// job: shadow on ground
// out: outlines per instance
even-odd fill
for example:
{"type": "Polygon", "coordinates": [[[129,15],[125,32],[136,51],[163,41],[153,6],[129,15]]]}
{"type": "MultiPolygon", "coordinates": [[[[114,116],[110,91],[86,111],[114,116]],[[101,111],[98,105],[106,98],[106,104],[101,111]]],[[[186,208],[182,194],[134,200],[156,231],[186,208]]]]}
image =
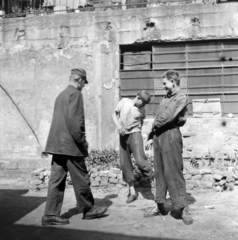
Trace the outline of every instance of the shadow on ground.
{"type": "Polygon", "coordinates": [[[26,197],[22,195],[26,194],[29,190],[11,190],[3,189],[5,190],[0,190],[0,224],[1,228],[6,225],[11,225],[35,209],[39,206],[45,201],[45,197],[26,197]]]}
{"type": "MultiPolygon", "coordinates": [[[[118,195],[116,194],[111,194],[106,196],[102,199],[95,198],[94,201],[95,199],[95,205],[97,206],[104,207],[104,206],[108,208],[112,205],[112,201],[109,199],[118,197],[118,195]]],[[[69,209],[68,212],[65,213],[60,216],[63,218],[67,218],[69,219],[73,216],[81,213],[83,213],[78,211],[77,206],[76,207],[69,209]]]]}
{"type": "Polygon", "coordinates": [[[30,240],[35,239],[53,240],[57,237],[57,240],[181,240],[177,238],[166,238],[144,237],[134,236],[122,234],[109,233],[101,231],[102,232],[96,231],[89,231],[69,229],[52,227],[39,227],[31,226],[15,225],[10,229],[6,229],[8,230],[4,232],[0,231],[3,240],[30,240]]]}
{"type": "MultiPolygon", "coordinates": [[[[57,240],[99,240],[167,240],[176,240],[171,238],[167,238],[141,237],[115,233],[111,233],[100,231],[91,231],[83,230],[69,229],[70,225],[62,226],[61,227],[57,226],[41,227],[41,226],[17,224],[15,223],[41,205],[45,201],[46,197],[40,197],[24,196],[29,190],[0,190],[0,233],[1,239],[6,240],[29,240],[36,239],[53,240],[57,237],[57,240]]],[[[110,199],[117,197],[117,194],[106,195],[103,199],[95,199],[96,204],[103,206],[105,205],[109,207],[113,204],[110,199]]],[[[29,221],[30,224],[30,218],[29,221]]]]}

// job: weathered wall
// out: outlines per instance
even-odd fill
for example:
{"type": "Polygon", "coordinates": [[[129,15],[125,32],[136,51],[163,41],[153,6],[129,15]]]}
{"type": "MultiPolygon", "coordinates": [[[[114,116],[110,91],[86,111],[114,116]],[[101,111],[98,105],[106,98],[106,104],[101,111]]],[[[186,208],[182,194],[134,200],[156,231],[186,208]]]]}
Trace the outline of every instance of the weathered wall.
{"type": "MultiPolygon", "coordinates": [[[[86,69],[88,74],[89,84],[83,91],[85,102],[87,136],[91,149],[118,148],[116,131],[111,116],[119,96],[119,45],[148,41],[171,41],[234,38],[238,38],[238,4],[233,3],[218,5],[209,5],[199,4],[168,6],[143,9],[135,9],[124,11],[88,12],[70,14],[41,16],[29,18],[21,18],[0,20],[0,83],[8,92],[32,127],[39,140],[39,144],[28,125],[4,91],[0,88],[0,133],[1,139],[0,144],[1,176],[12,176],[11,174],[30,172],[27,169],[50,164],[46,159],[41,159],[40,154],[44,148],[51,120],[55,97],[67,86],[70,69],[76,67],[82,67],[86,69]],[[194,17],[200,20],[194,23],[194,17]],[[9,171],[9,169],[18,171],[9,171]]],[[[204,154],[208,151],[221,150],[225,145],[234,150],[237,137],[232,129],[238,124],[236,117],[230,121],[226,128],[220,126],[220,119],[190,119],[182,131],[195,134],[184,139],[186,154],[204,154]],[[233,145],[229,145],[225,140],[231,137],[233,145]]]]}

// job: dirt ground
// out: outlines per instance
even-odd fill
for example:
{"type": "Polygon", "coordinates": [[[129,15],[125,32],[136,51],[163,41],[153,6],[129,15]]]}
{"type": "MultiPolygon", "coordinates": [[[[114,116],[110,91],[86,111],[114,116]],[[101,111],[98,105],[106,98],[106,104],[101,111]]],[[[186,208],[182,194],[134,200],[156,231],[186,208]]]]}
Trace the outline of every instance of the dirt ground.
{"type": "Polygon", "coordinates": [[[161,216],[150,218],[144,218],[143,215],[145,211],[155,206],[153,199],[153,193],[149,190],[141,187],[138,200],[130,204],[126,204],[127,189],[119,190],[114,189],[102,190],[94,190],[93,192],[97,205],[107,205],[109,215],[101,219],[89,220],[82,220],[82,214],[78,214],[74,209],[76,203],[72,187],[66,189],[62,211],[62,215],[70,219],[70,225],[41,227],[41,218],[44,212],[46,194],[46,190],[42,190],[38,192],[32,192],[19,187],[5,184],[0,186],[0,240],[42,240],[129,240],[177,240],[175,239],[204,240],[210,239],[219,240],[227,240],[231,239],[238,240],[238,187],[234,191],[216,192],[212,190],[206,191],[195,191],[191,192],[192,196],[196,199],[196,202],[190,206],[191,213],[194,219],[194,224],[188,226],[183,224],[182,219],[177,219],[170,213],[166,216],[161,216]]]}

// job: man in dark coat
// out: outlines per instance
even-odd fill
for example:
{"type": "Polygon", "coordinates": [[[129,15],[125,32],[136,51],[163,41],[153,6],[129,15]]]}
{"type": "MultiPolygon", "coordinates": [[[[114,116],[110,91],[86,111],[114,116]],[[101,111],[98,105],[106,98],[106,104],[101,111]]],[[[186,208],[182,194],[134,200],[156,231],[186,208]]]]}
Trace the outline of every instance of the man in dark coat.
{"type": "Polygon", "coordinates": [[[68,224],[69,220],[60,217],[60,213],[64,196],[67,173],[69,171],[72,181],[77,202],[78,211],[84,214],[83,219],[90,219],[100,217],[106,212],[107,208],[94,206],[94,199],[90,187],[90,180],[85,163],[85,159],[88,155],[88,142],[86,141],[85,130],[84,109],[82,91],[84,85],[88,83],[85,70],[81,69],[72,69],[70,77],[69,86],[59,94],[55,101],[53,118],[46,146],[45,153],[48,154],[52,154],[51,174],[49,182],[48,192],[44,216],[42,218],[42,225],[59,225],[68,224]]]}

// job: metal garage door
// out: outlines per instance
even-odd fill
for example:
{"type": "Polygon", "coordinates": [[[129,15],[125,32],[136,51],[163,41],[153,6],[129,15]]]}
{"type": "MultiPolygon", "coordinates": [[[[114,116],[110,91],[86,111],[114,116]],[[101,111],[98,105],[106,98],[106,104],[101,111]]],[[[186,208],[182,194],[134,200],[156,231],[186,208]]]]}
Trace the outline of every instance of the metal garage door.
{"type": "Polygon", "coordinates": [[[221,41],[200,41],[173,43],[150,44],[144,45],[133,45],[121,46],[121,76],[120,91],[121,97],[134,97],[139,90],[144,89],[149,91],[153,97],[151,102],[147,108],[147,113],[154,116],[159,103],[165,92],[162,88],[162,81],[161,77],[162,73],[169,69],[174,69],[179,71],[181,78],[181,88],[188,94],[189,100],[189,113],[192,114],[192,99],[203,99],[220,98],[221,104],[222,114],[232,113],[238,114],[238,40],[225,40],[221,41]]]}

